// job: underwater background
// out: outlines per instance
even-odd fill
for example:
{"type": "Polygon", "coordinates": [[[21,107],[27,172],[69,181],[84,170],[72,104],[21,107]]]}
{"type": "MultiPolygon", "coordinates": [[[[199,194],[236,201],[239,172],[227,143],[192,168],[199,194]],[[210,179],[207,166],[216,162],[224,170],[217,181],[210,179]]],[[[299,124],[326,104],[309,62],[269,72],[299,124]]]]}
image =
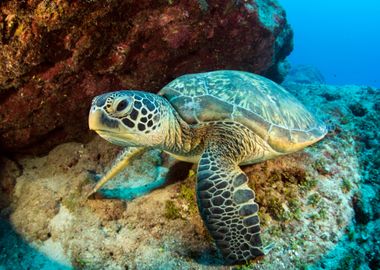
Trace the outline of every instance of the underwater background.
{"type": "Polygon", "coordinates": [[[246,1],[214,0],[180,0],[166,1],[140,0],[78,1],[56,0],[5,1],[0,3],[0,269],[112,269],[259,269],[263,270],[296,269],[380,269],[380,83],[379,78],[380,4],[377,0],[349,1],[250,0],[246,1]],[[157,92],[167,83],[180,75],[218,69],[238,69],[260,74],[280,83],[328,126],[329,132],[322,141],[299,152],[243,168],[256,194],[264,244],[274,243],[275,247],[268,255],[243,265],[228,266],[218,252],[199,215],[195,195],[196,165],[180,163],[157,150],[153,150],[136,159],[124,172],[106,185],[102,191],[102,198],[86,201],[85,194],[94,182],[89,178],[89,171],[103,173],[111,166],[120,149],[88,131],[87,117],[92,97],[105,92],[122,89],[139,89],[157,92]]]}
{"type": "Polygon", "coordinates": [[[337,0],[333,1],[325,0],[312,0],[308,1],[286,0],[281,0],[280,2],[286,10],[288,19],[295,33],[294,41],[295,45],[294,49],[288,59],[293,65],[302,64],[313,65],[319,69],[330,84],[349,84],[368,85],[376,87],[380,87],[380,71],[379,67],[380,51],[378,48],[380,41],[379,29],[380,25],[380,3],[376,0],[364,0],[359,2],[351,0],[337,0]]]}

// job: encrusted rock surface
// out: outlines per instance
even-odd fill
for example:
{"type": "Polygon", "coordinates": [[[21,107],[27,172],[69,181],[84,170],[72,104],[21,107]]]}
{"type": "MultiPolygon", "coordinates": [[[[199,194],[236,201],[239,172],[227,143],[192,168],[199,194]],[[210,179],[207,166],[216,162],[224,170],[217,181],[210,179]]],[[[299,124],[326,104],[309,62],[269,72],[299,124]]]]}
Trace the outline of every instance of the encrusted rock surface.
{"type": "Polygon", "coordinates": [[[310,65],[295,65],[297,66],[291,68],[286,77],[284,82],[285,84],[289,82],[297,83],[302,84],[325,84],[326,82],[324,77],[320,71],[315,67],[310,65]]]}
{"type": "Polygon", "coordinates": [[[275,0],[232,1],[228,0],[181,0],[167,1],[145,0],[72,1],[64,0],[44,1],[40,0],[18,1],[0,1],[0,150],[12,152],[43,152],[60,143],[86,135],[87,126],[86,119],[91,98],[105,91],[120,89],[140,89],[156,92],[166,83],[182,74],[217,69],[242,69],[282,80],[277,66],[292,51],[292,31],[287,23],[284,11],[275,0]]]}
{"type": "MultiPolygon", "coordinates": [[[[182,174],[183,181],[177,176],[174,181],[148,194],[126,202],[123,198],[127,190],[133,191],[135,181],[145,180],[145,187],[151,182],[160,181],[167,171],[178,170],[181,166],[174,165],[155,151],[146,154],[132,164],[125,175],[107,183],[103,190],[107,198],[92,200],[84,200],[88,184],[87,169],[103,172],[119,150],[99,137],[87,144],[69,143],[60,145],[45,156],[37,158],[24,158],[17,160],[19,166],[8,160],[5,168],[15,187],[9,199],[11,205],[2,211],[0,217],[0,266],[11,269],[103,269],[229,269],[216,251],[198,213],[195,196],[195,174],[187,168],[182,174]],[[12,226],[5,222],[6,217],[12,226]]],[[[275,248],[263,258],[240,268],[268,270],[289,269],[361,269],[377,269],[379,265],[379,211],[380,173],[378,162],[380,139],[377,128],[380,121],[377,104],[380,100],[380,90],[368,87],[352,86],[332,86],[316,84],[292,84],[286,85],[303,103],[329,125],[329,133],[322,141],[300,152],[243,168],[250,178],[249,184],[255,189],[263,231],[264,243],[276,243],[275,248]],[[350,109],[350,105],[360,103],[367,113],[358,115],[350,109]]]]}

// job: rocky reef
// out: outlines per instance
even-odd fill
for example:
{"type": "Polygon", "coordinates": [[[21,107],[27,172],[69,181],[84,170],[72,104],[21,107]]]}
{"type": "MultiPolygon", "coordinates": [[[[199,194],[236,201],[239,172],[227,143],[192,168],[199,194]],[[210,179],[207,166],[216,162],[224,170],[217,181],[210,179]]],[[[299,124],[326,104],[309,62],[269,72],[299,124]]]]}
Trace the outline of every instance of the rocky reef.
{"type": "MultiPolygon", "coordinates": [[[[105,171],[120,150],[97,137],[88,143],[68,143],[59,145],[43,157],[25,157],[15,160],[3,159],[2,173],[2,204],[0,236],[0,264],[9,269],[96,269],[227,269],[211,240],[199,215],[194,194],[195,174],[191,164],[178,163],[157,151],[149,152],[135,161],[123,174],[107,184],[103,191],[104,198],[85,201],[85,192],[90,184],[86,170],[105,171]]],[[[329,132],[325,139],[315,145],[297,153],[243,168],[250,178],[249,184],[256,192],[256,199],[259,204],[264,243],[274,243],[275,247],[268,255],[248,264],[235,267],[240,269],[378,269],[380,253],[379,246],[379,208],[379,157],[380,89],[361,86],[335,86],[320,84],[301,84],[288,81],[285,86],[312,111],[328,124],[329,132]]]]}
{"type": "MultiPolygon", "coordinates": [[[[329,125],[330,131],[323,144],[329,146],[328,150],[322,153],[326,158],[320,165],[319,173],[328,177],[332,177],[336,174],[339,187],[324,186],[333,193],[339,188],[348,196],[347,205],[350,215],[347,226],[343,227],[342,235],[336,243],[330,248],[325,249],[322,256],[312,264],[303,264],[304,269],[380,269],[380,199],[378,195],[380,191],[380,169],[379,162],[380,140],[379,130],[380,118],[380,90],[372,87],[351,85],[343,86],[336,86],[317,84],[300,84],[290,83],[285,86],[306,104],[315,103],[312,107],[318,115],[322,116],[329,125]],[[347,162],[350,158],[353,163],[347,162]]],[[[319,245],[319,240],[312,239],[315,245],[319,245]]],[[[332,214],[334,215],[339,211],[337,207],[332,214]]],[[[323,233],[322,227],[318,229],[323,233]]]]}
{"type": "Polygon", "coordinates": [[[0,147],[3,152],[44,153],[55,145],[75,139],[85,139],[88,134],[86,117],[92,97],[106,91],[125,89],[142,89],[155,92],[172,79],[183,74],[218,69],[241,69],[265,75],[278,81],[282,81],[281,63],[292,50],[292,31],[287,23],[284,11],[275,0],[232,1],[228,0],[170,0],[166,1],[148,0],[125,1],[119,0],[100,1],[96,0],[76,1],[63,0],[45,1],[40,0],[18,1],[5,0],[0,2],[0,147]]]}
{"type": "Polygon", "coordinates": [[[285,79],[284,84],[290,83],[311,84],[325,84],[326,82],[324,77],[320,71],[315,67],[310,65],[298,65],[296,66],[291,68],[287,75],[285,79]]]}

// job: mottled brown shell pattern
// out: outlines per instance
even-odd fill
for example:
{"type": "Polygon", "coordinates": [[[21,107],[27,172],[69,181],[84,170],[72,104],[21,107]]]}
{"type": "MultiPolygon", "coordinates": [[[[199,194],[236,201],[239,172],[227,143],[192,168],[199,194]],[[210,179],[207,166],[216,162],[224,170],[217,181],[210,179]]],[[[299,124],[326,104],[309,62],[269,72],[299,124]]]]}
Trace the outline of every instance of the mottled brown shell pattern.
{"type": "Polygon", "coordinates": [[[296,98],[279,85],[261,76],[246,72],[226,70],[184,75],[171,82],[162,89],[159,94],[167,98],[182,118],[189,124],[197,124],[211,121],[232,120],[244,124],[269,143],[274,150],[285,153],[296,151],[321,139],[326,133],[326,128],[324,124],[316,119],[296,98]]]}

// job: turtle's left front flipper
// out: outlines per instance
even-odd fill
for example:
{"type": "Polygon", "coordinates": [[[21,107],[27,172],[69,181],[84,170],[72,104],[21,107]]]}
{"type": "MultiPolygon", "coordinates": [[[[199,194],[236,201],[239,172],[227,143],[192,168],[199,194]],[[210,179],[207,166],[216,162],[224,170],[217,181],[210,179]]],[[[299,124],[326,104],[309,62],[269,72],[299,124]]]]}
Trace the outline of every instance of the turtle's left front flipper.
{"type": "Polygon", "coordinates": [[[209,231],[216,243],[223,256],[231,263],[245,262],[255,257],[263,255],[266,253],[262,245],[258,213],[258,206],[254,201],[255,196],[253,191],[247,185],[248,179],[244,172],[239,167],[233,153],[228,149],[228,142],[219,141],[218,143],[214,142],[210,142],[202,155],[198,166],[197,185],[197,196],[199,209],[202,217],[209,231]]]}
{"type": "Polygon", "coordinates": [[[88,197],[89,197],[98,191],[101,187],[118,174],[122,172],[130,163],[131,160],[135,157],[141,154],[145,151],[146,151],[146,148],[140,147],[128,147],[123,150],[118,156],[114,162],[110,170],[104,175],[90,192],[87,196],[88,197]]]}

